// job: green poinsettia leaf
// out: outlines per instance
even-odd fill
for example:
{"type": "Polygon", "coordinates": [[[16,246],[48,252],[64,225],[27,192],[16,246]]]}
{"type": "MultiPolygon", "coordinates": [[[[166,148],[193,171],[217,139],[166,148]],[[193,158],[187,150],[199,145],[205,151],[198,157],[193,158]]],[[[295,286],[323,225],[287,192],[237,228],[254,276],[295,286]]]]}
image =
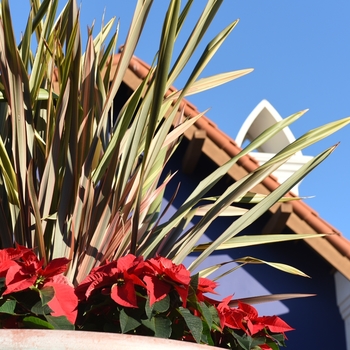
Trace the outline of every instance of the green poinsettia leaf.
{"type": "Polygon", "coordinates": [[[32,316],[28,316],[23,319],[23,323],[25,327],[25,328],[38,329],[54,329],[54,326],[52,325],[48,322],[38,317],[32,316]]]}
{"type": "Polygon", "coordinates": [[[196,341],[198,343],[200,343],[203,327],[202,320],[198,317],[197,317],[190,313],[188,309],[181,307],[180,306],[179,310],[185,321],[193,337],[196,341]]]}
{"type": "MultiPolygon", "coordinates": [[[[275,342],[271,341],[267,341],[266,344],[267,345],[273,350],[277,350],[281,349],[279,347],[275,342]]],[[[259,349],[261,349],[260,346],[259,349]]]]}
{"type": "Polygon", "coordinates": [[[141,323],[146,327],[153,331],[155,337],[169,339],[172,333],[172,323],[170,319],[168,318],[157,316],[159,317],[152,317],[151,319],[141,320],[141,323]]]}
{"type": "Polygon", "coordinates": [[[170,319],[162,317],[155,317],[151,320],[154,322],[155,336],[155,337],[168,339],[170,336],[172,332],[172,328],[171,327],[172,323],[170,320],[170,319]]]}
{"type": "Polygon", "coordinates": [[[249,336],[245,335],[241,336],[232,331],[233,332],[229,332],[232,334],[239,344],[243,349],[244,350],[251,350],[252,346],[252,343],[253,339],[249,336]]]}
{"type": "Polygon", "coordinates": [[[41,299],[40,301],[36,302],[32,308],[31,307],[31,312],[37,315],[48,315],[53,312],[52,311],[52,310],[47,304],[43,305],[41,299]]]}
{"type": "MultiPolygon", "coordinates": [[[[208,309],[210,313],[212,318],[213,324],[219,326],[220,324],[220,319],[218,313],[218,312],[215,306],[210,304],[209,306],[208,304],[208,309]]],[[[213,325],[212,326],[213,328],[213,325]]]]}
{"type": "Polygon", "coordinates": [[[147,298],[145,305],[145,311],[149,321],[152,318],[153,308],[154,305],[153,304],[151,308],[149,301],[149,298],[147,298]]]}
{"type": "Polygon", "coordinates": [[[168,294],[165,298],[159,301],[154,303],[152,307],[153,307],[153,311],[160,313],[168,311],[168,310],[170,306],[170,298],[168,294]]]}
{"type": "Polygon", "coordinates": [[[46,315],[45,317],[49,323],[51,325],[57,330],[74,330],[75,328],[75,326],[70,322],[68,320],[65,316],[61,316],[57,317],[46,315]]]}
{"type": "MultiPolygon", "coordinates": [[[[230,332],[238,342],[241,347],[245,350],[256,350],[260,349],[260,345],[266,344],[267,340],[265,337],[254,337],[254,338],[246,334],[245,334],[241,336],[234,332],[232,331],[230,332]]],[[[274,348],[271,349],[275,350],[274,348]]]]}
{"type": "Polygon", "coordinates": [[[152,319],[141,319],[141,321],[142,325],[146,327],[152,331],[155,332],[155,325],[152,319]]]}
{"type": "Polygon", "coordinates": [[[151,319],[154,313],[162,313],[168,311],[170,306],[170,297],[167,295],[165,298],[157,302],[156,302],[151,306],[150,307],[149,297],[147,300],[145,306],[145,311],[147,316],[149,320],[151,319]]]}
{"type": "Polygon", "coordinates": [[[277,345],[285,347],[286,346],[285,341],[285,337],[283,333],[272,333],[268,332],[269,336],[269,338],[277,343],[277,345]]]}
{"type": "Polygon", "coordinates": [[[201,312],[209,328],[210,330],[211,328],[213,323],[213,319],[211,311],[208,307],[204,302],[201,302],[198,304],[201,312]]]}
{"type": "Polygon", "coordinates": [[[128,315],[124,309],[121,309],[120,314],[120,319],[119,317],[120,325],[122,333],[126,333],[137,328],[141,323],[140,321],[129,315],[128,315]]]}
{"type": "Polygon", "coordinates": [[[14,300],[5,300],[3,304],[0,307],[0,313],[4,313],[7,314],[16,315],[15,310],[16,305],[16,301],[14,300]]]}
{"type": "Polygon", "coordinates": [[[201,343],[207,344],[213,346],[214,346],[214,342],[211,336],[211,329],[209,327],[208,323],[204,322],[203,323],[203,329],[201,337],[201,343]]]}
{"type": "Polygon", "coordinates": [[[55,293],[53,287],[49,286],[50,287],[45,287],[41,289],[37,290],[39,291],[40,298],[43,306],[46,305],[47,305],[47,303],[53,299],[55,293]]]}
{"type": "Polygon", "coordinates": [[[184,334],[188,331],[188,327],[187,326],[184,318],[183,317],[179,317],[179,310],[174,308],[170,313],[169,315],[169,319],[174,320],[176,319],[176,323],[174,322],[173,321],[172,327],[172,331],[171,338],[174,339],[182,339],[184,334]]]}

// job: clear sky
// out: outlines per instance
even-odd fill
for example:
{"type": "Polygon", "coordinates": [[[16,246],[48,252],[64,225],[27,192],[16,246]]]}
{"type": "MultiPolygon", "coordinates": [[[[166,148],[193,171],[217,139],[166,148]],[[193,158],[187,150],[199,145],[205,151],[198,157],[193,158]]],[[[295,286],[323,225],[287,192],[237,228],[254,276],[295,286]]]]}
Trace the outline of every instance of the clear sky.
{"type": "MultiPolygon", "coordinates": [[[[294,1],[268,0],[225,0],[196,57],[198,58],[206,43],[219,31],[238,17],[241,21],[208,66],[203,76],[244,68],[255,68],[253,73],[214,90],[189,98],[201,111],[211,107],[207,116],[234,139],[245,119],[257,104],[263,99],[267,99],[283,117],[308,107],[310,111],[290,128],[296,137],[315,127],[350,115],[350,29],[349,22],[350,0],[294,1]]],[[[307,155],[315,155],[339,141],[340,145],[332,155],[302,182],[299,195],[316,197],[306,201],[321,217],[340,230],[350,240],[349,208],[350,188],[350,167],[349,163],[350,147],[350,126],[303,152],[307,155]]],[[[95,20],[95,28],[100,28],[102,15],[105,9],[105,22],[114,16],[120,19],[120,29],[119,46],[124,42],[136,0],[81,0],[81,23],[83,30],[95,20]]],[[[139,46],[136,51],[136,55],[150,64],[158,47],[162,20],[169,0],[154,0],[154,5],[139,46]]],[[[10,1],[17,38],[24,29],[29,6],[25,7],[26,1],[10,1]]],[[[205,5],[205,0],[195,0],[190,15],[183,29],[184,33],[180,38],[178,49],[205,5]]],[[[182,79],[176,84],[179,89],[196,61],[192,60],[182,79]]],[[[86,30],[82,36],[86,40],[86,30]]]]}

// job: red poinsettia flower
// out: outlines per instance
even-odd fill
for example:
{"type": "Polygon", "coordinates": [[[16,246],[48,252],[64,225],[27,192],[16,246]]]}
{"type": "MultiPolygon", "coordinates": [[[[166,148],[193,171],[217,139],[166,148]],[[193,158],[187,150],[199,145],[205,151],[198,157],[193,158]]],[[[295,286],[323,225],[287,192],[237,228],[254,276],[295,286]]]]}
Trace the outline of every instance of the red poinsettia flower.
{"type": "MultiPolygon", "coordinates": [[[[107,264],[94,269],[91,272],[76,289],[76,293],[80,301],[81,300],[88,299],[94,290],[106,287],[111,287],[110,294],[113,300],[121,306],[138,308],[135,288],[135,284],[144,287],[146,286],[140,278],[142,274],[143,259],[140,257],[135,257],[132,253],[125,256],[107,264]]],[[[104,288],[104,295],[108,291],[104,288]]]]}
{"type": "Polygon", "coordinates": [[[258,317],[254,320],[253,325],[253,334],[257,333],[259,331],[259,327],[261,329],[265,328],[269,329],[272,333],[283,333],[283,335],[286,331],[290,331],[295,329],[291,327],[287,324],[287,323],[277,316],[273,315],[275,316],[268,316],[258,317]]]}
{"type": "Polygon", "coordinates": [[[196,294],[198,301],[202,301],[206,300],[210,302],[213,301],[205,296],[204,297],[204,293],[218,294],[215,290],[218,284],[215,282],[211,280],[206,278],[200,277],[198,281],[198,285],[196,294]]]}
{"type": "Polygon", "coordinates": [[[143,279],[147,286],[147,290],[150,297],[150,305],[166,297],[170,291],[172,287],[175,289],[181,298],[181,299],[185,308],[190,281],[190,273],[183,264],[178,265],[174,264],[171,260],[161,257],[156,258],[152,258],[145,262],[145,271],[146,275],[143,279]]]}
{"type": "Polygon", "coordinates": [[[267,316],[259,317],[257,310],[253,306],[240,302],[238,304],[238,308],[230,308],[228,305],[231,297],[227,297],[217,307],[222,327],[225,326],[235,329],[240,329],[244,330],[247,334],[252,336],[256,334],[260,331],[266,328],[274,333],[280,333],[284,334],[284,332],[289,331],[294,329],[277,316],[267,316]]]}
{"type": "Polygon", "coordinates": [[[246,330],[246,327],[242,324],[245,314],[244,312],[237,308],[232,308],[228,305],[232,298],[232,296],[227,296],[229,297],[224,298],[222,302],[218,304],[217,309],[219,315],[221,328],[223,328],[226,326],[232,329],[241,329],[246,330]]]}
{"type": "Polygon", "coordinates": [[[36,284],[39,288],[45,281],[48,282],[53,277],[66,271],[69,260],[65,258],[60,258],[52,260],[47,266],[46,268],[43,268],[43,260],[39,260],[33,251],[25,248],[25,250],[20,258],[13,263],[8,269],[6,274],[5,283],[7,287],[3,295],[24,290],[36,284]]]}
{"type": "Polygon", "coordinates": [[[244,318],[247,323],[250,334],[253,335],[265,328],[269,329],[272,333],[280,333],[284,334],[287,331],[294,330],[287,323],[277,316],[267,316],[259,317],[256,309],[250,305],[243,303],[239,302],[239,308],[247,314],[244,318]]]}
{"type": "Polygon", "coordinates": [[[0,273],[2,277],[5,276],[5,281],[6,289],[3,294],[4,295],[16,292],[22,291],[33,286],[45,290],[45,288],[52,287],[54,291],[54,297],[47,303],[52,311],[52,316],[66,316],[69,321],[74,324],[77,314],[77,309],[78,301],[74,292],[74,288],[68,281],[68,279],[61,274],[66,271],[69,260],[65,258],[59,258],[53,260],[43,269],[43,260],[39,260],[32,250],[17,244],[16,249],[11,248],[0,251],[0,260],[1,264],[0,273]]]}

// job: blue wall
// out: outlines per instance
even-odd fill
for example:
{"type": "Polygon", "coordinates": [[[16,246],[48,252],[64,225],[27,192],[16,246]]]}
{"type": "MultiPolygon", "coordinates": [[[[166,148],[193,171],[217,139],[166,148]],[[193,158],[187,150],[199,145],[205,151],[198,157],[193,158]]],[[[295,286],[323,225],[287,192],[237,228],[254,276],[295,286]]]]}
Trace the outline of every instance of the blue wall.
{"type": "MultiPolygon", "coordinates": [[[[209,265],[245,256],[251,256],[265,260],[289,264],[308,274],[312,278],[305,278],[288,274],[264,265],[251,265],[238,270],[223,279],[219,280],[221,297],[234,294],[236,298],[265,294],[294,293],[318,294],[314,297],[294,299],[281,302],[255,305],[261,315],[279,314],[290,325],[297,330],[288,333],[287,349],[346,349],[344,325],[336,303],[334,276],[330,265],[303,241],[297,241],[288,243],[277,243],[268,245],[216,252],[205,264],[209,265]]],[[[203,155],[195,172],[190,176],[185,175],[180,171],[171,182],[164,197],[168,200],[173,194],[178,183],[181,182],[180,191],[174,203],[172,210],[176,210],[187,197],[201,179],[215,168],[214,164],[203,155]]],[[[207,230],[207,239],[213,239],[219,234],[232,222],[232,218],[220,218],[207,230]]],[[[165,173],[177,171],[181,166],[181,158],[185,150],[185,143],[179,148],[171,163],[165,168],[165,173]]],[[[262,218],[247,228],[242,234],[259,234],[271,214],[267,212],[262,218]]],[[[230,179],[226,177],[211,191],[210,195],[221,194],[229,183],[230,179]]],[[[192,260],[190,257],[184,264],[188,264],[192,260]]],[[[284,233],[290,233],[288,227],[284,233]]],[[[233,267],[228,265],[227,269],[233,267]]]]}

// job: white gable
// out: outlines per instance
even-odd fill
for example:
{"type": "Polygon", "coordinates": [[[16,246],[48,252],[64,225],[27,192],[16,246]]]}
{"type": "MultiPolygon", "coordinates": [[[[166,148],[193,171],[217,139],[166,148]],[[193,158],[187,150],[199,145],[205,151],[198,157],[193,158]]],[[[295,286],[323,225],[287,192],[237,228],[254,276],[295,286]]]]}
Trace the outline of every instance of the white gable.
{"type": "MultiPolygon", "coordinates": [[[[254,109],[247,118],[239,131],[235,140],[238,146],[242,147],[246,141],[252,141],[264,131],[274,124],[282,120],[282,118],[273,106],[266,100],[262,100],[254,109]]],[[[259,147],[256,152],[250,154],[262,165],[277,153],[295,140],[295,138],[289,127],[286,127],[272,138],[259,147]]],[[[313,157],[303,155],[301,151],[299,151],[277,170],[272,174],[277,178],[280,183],[282,183],[304,164],[313,157]]],[[[299,195],[298,184],[292,190],[295,194],[299,195]]]]}

